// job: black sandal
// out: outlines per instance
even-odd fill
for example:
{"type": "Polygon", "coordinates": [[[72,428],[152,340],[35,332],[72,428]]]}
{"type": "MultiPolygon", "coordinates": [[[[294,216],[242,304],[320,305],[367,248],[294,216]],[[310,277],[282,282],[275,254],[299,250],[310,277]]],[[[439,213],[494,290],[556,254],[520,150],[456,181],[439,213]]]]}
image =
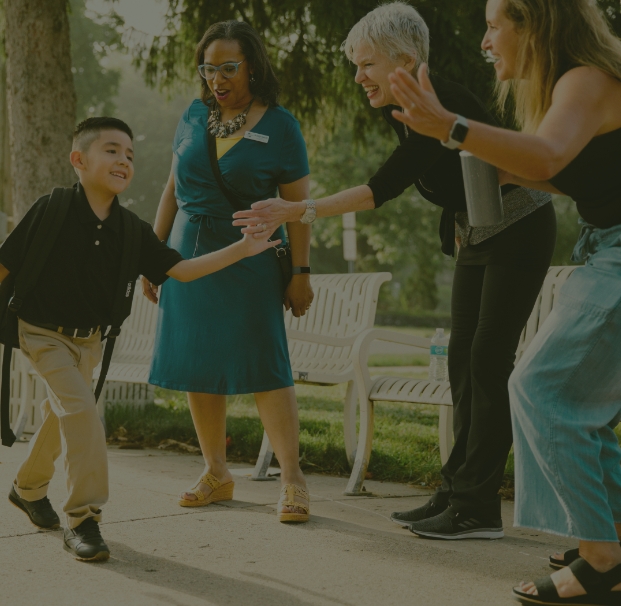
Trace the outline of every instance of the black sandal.
{"type": "Polygon", "coordinates": [[[538,604],[544,606],[560,605],[571,606],[619,606],[621,602],[621,591],[612,591],[612,588],[621,583],[621,563],[606,573],[597,572],[588,562],[581,558],[577,558],[569,566],[576,578],[586,592],[586,595],[567,598],[561,598],[550,576],[534,581],[539,595],[532,595],[524,592],[517,588],[513,589],[514,597],[524,604],[538,604]]]}
{"type": "MultiPolygon", "coordinates": [[[[571,563],[579,558],[579,548],[574,548],[576,549],[571,549],[565,552],[563,559],[557,559],[551,556],[549,558],[549,564],[551,568],[556,569],[561,569],[565,567],[570,565],[571,563]]],[[[620,543],[621,546],[621,540],[620,543]]]]}

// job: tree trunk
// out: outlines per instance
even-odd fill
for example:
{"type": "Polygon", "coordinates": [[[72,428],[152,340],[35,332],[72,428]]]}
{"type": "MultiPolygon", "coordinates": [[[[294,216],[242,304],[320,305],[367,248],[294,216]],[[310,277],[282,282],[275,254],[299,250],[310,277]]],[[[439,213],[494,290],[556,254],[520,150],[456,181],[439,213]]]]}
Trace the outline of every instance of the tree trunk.
{"type": "Polygon", "coordinates": [[[56,186],[69,186],[76,179],[68,159],[76,115],[76,100],[71,67],[70,39],[67,12],[68,0],[4,0],[6,22],[5,41],[7,61],[7,90],[12,178],[13,220],[15,225],[37,198],[49,192],[56,186]]]}

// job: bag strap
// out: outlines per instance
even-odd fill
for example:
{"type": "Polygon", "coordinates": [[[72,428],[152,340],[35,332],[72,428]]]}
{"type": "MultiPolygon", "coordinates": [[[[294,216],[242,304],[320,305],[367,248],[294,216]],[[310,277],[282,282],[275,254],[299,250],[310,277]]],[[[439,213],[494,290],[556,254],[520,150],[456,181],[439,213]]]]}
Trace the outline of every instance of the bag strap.
{"type": "Polygon", "coordinates": [[[1,442],[3,446],[11,447],[16,440],[16,437],[11,428],[10,423],[10,376],[12,353],[12,347],[8,344],[4,346],[2,364],[2,380],[0,388],[0,434],[1,442]]]}
{"type": "MultiPolygon", "coordinates": [[[[207,145],[212,172],[221,191],[227,199],[229,203],[235,211],[248,210],[225,184],[220,168],[217,156],[217,149],[216,138],[210,132],[208,128],[205,128],[207,145]]],[[[287,254],[288,244],[285,243],[274,248],[278,257],[287,254]],[[283,253],[278,251],[286,251],[283,253]]]]}
{"type": "Polygon", "coordinates": [[[28,249],[21,267],[15,278],[14,294],[8,304],[11,311],[16,312],[20,309],[24,299],[34,288],[54,246],[66,217],[75,193],[74,188],[54,188],[46,206],[42,219],[31,244],[28,249]]]}
{"type": "Polygon", "coordinates": [[[132,306],[136,279],[139,267],[142,239],[142,232],[140,219],[134,214],[121,206],[121,214],[123,226],[123,249],[117,290],[112,310],[112,323],[108,332],[105,336],[106,341],[99,378],[95,390],[95,399],[98,400],[103,388],[110,365],[116,339],[120,335],[122,322],[130,315],[132,306]]]}
{"type": "Polygon", "coordinates": [[[216,138],[210,133],[209,128],[205,128],[206,134],[207,145],[211,168],[219,188],[235,211],[247,210],[229,188],[225,184],[220,168],[217,156],[217,147],[216,138]]]}

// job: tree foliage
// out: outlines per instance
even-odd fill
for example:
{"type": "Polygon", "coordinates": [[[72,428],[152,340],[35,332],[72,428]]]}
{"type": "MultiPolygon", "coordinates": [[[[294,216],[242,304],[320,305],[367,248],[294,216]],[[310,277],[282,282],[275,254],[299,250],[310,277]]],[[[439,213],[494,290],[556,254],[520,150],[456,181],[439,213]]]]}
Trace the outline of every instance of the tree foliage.
{"type": "MultiPolygon", "coordinates": [[[[211,23],[231,19],[241,19],[251,24],[263,37],[283,87],[282,103],[301,119],[311,121],[319,119],[335,127],[335,116],[353,117],[354,133],[367,124],[371,113],[360,87],[353,82],[353,70],[339,49],[349,30],[363,16],[378,5],[377,0],[237,0],[169,0],[169,7],[165,33],[153,38],[128,35],[137,65],[143,68],[148,82],[170,88],[181,79],[197,78],[193,58],[194,48],[211,23]]],[[[485,101],[491,101],[493,69],[486,61],[479,46],[486,29],[483,0],[416,0],[413,4],[429,25],[431,36],[430,67],[441,75],[466,86],[485,101]]],[[[621,36],[621,11],[618,0],[597,0],[607,13],[616,32],[621,36]]]]}
{"type": "Polygon", "coordinates": [[[85,0],[70,0],[69,18],[71,41],[71,55],[73,79],[77,98],[77,122],[89,116],[104,115],[113,115],[115,108],[112,100],[118,93],[121,74],[119,70],[108,69],[101,63],[107,55],[118,48],[120,43],[120,36],[113,24],[96,22],[87,14],[85,0]]]}

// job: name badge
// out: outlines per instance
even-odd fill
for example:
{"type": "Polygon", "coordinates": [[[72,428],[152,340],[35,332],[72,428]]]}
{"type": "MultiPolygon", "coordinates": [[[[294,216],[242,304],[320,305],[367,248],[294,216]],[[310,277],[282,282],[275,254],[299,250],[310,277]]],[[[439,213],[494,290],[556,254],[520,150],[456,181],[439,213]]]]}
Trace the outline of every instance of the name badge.
{"type": "Polygon", "coordinates": [[[244,133],[244,138],[256,141],[262,143],[268,143],[269,139],[269,136],[257,133],[250,131],[248,131],[244,133]]]}

